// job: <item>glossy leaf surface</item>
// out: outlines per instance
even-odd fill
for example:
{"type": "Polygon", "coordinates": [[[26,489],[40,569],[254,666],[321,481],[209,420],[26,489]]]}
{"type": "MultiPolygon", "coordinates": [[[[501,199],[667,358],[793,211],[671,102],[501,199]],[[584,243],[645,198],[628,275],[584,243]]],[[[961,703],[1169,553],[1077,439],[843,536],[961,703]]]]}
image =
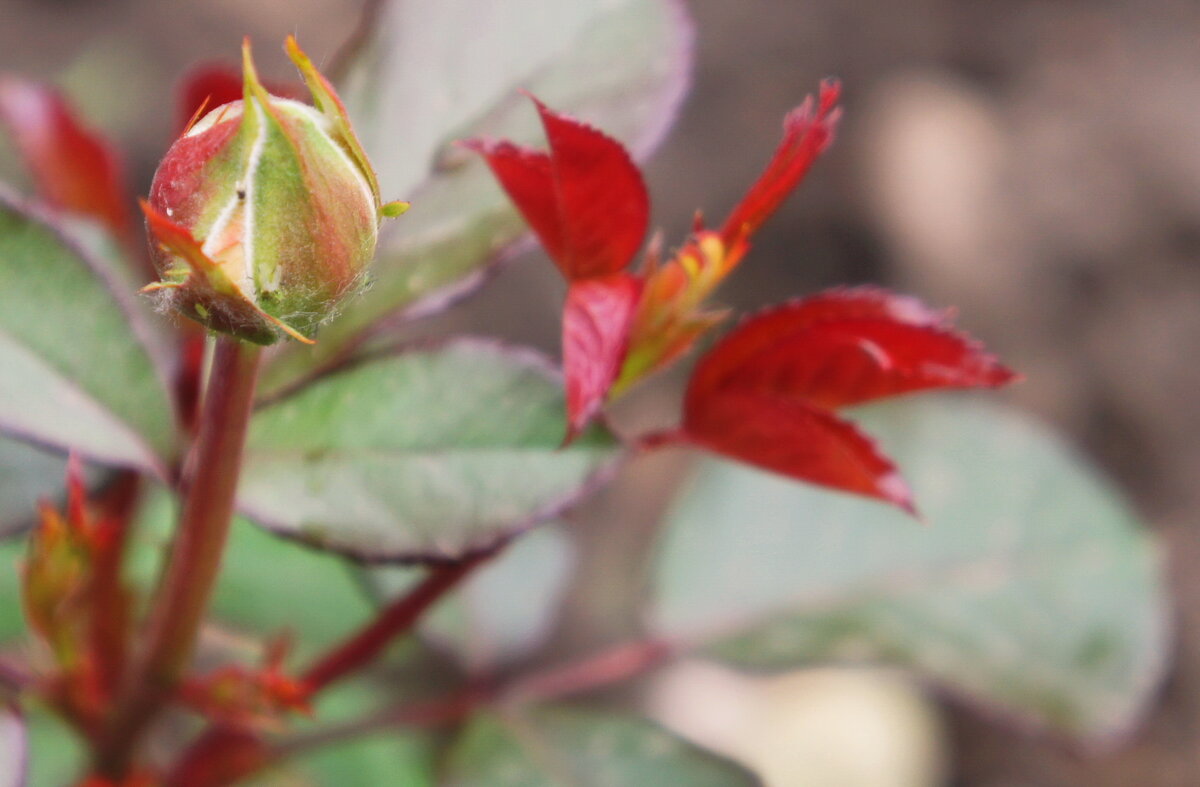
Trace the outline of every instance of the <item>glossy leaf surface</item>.
{"type": "Polygon", "coordinates": [[[439,346],[402,352],[357,363],[261,410],[252,421],[239,500],[243,511],[267,528],[317,546],[369,560],[449,559],[487,548],[532,525],[552,517],[575,502],[605,475],[620,453],[613,438],[599,427],[583,435],[568,448],[560,451],[564,410],[561,381],[540,355],[479,340],[461,340],[439,346]]]}
{"type": "Polygon", "coordinates": [[[155,318],[112,271],[118,267],[102,257],[105,251],[64,226],[52,226],[49,221],[0,191],[0,292],[4,300],[0,315],[0,429],[51,446],[74,449],[96,460],[159,472],[174,449],[174,414],[153,357],[155,318]]]}
{"type": "Polygon", "coordinates": [[[446,787],[499,787],[503,785],[530,787],[623,787],[630,785],[659,785],[669,787],[751,787],[759,782],[742,768],[684,742],[654,724],[630,715],[559,707],[541,709],[511,718],[487,715],[476,716],[450,750],[441,782],[446,787]]]}
{"type": "Polygon", "coordinates": [[[1087,739],[1103,738],[1127,730],[1142,711],[1163,671],[1168,634],[1163,581],[1153,544],[1122,502],[1095,472],[1043,428],[995,405],[943,395],[870,408],[861,421],[906,470],[928,524],[920,527],[894,510],[716,461],[706,461],[671,515],[659,558],[652,624],[662,634],[708,648],[719,657],[742,665],[786,669],[828,660],[875,658],[908,667],[954,693],[1087,739]]]}
{"type": "Polygon", "coordinates": [[[544,249],[570,282],[609,276],[624,270],[641,246],[649,221],[650,201],[639,170],[620,143],[583,122],[558,113],[534,99],[545,130],[549,151],[518,146],[506,141],[473,140],[469,145],[483,155],[504,189],[535,232],[544,249]]]}
{"type": "Polygon", "coordinates": [[[912,497],[893,465],[862,432],[833,414],[834,409],[896,395],[938,388],[998,387],[1015,376],[973,340],[952,330],[947,316],[928,309],[914,299],[871,288],[832,291],[765,310],[746,319],[702,358],[691,377],[685,400],[684,431],[693,442],[706,448],[801,480],[879,498],[913,513],[912,497]]]}
{"type": "Polygon", "coordinates": [[[573,282],[569,287],[563,317],[562,348],[567,400],[568,435],[573,438],[594,418],[601,408],[620,370],[628,348],[629,331],[642,289],[640,279],[628,274],[617,274],[610,277],[573,282]]]}
{"type": "Polygon", "coordinates": [[[686,87],[691,60],[691,25],[680,0],[586,0],[566,4],[555,0],[519,0],[482,6],[472,0],[447,0],[435,3],[395,0],[382,3],[338,86],[379,177],[384,199],[411,199],[413,208],[381,237],[379,258],[371,269],[372,285],[338,321],[324,328],[316,349],[289,348],[270,369],[263,391],[274,389],[342,351],[358,332],[387,315],[402,312],[411,317],[432,312],[482,283],[489,264],[515,253],[527,227],[478,155],[451,144],[457,140],[485,136],[526,145],[545,144],[538,116],[517,91],[524,87],[557,110],[585,119],[627,145],[636,159],[647,156],[669,127],[686,87]],[[471,47],[460,46],[469,32],[471,47]]]}

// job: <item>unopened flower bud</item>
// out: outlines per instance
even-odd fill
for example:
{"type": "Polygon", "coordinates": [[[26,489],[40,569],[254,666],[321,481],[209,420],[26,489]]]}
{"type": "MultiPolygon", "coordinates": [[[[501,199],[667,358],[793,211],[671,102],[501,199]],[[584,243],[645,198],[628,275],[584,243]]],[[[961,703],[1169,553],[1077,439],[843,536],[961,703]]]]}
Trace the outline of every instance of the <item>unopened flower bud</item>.
{"type": "Polygon", "coordinates": [[[377,180],[334,90],[290,37],[286,49],[306,81],[316,106],[270,95],[259,82],[247,43],[243,47],[244,79],[243,99],[215,108],[184,132],[167,153],[157,170],[145,208],[154,249],[154,262],[163,280],[149,286],[174,308],[209,327],[259,344],[271,344],[283,334],[308,342],[318,326],[335,315],[338,302],[356,286],[374,254],[380,221],[403,211],[405,203],[382,204],[377,180]]]}

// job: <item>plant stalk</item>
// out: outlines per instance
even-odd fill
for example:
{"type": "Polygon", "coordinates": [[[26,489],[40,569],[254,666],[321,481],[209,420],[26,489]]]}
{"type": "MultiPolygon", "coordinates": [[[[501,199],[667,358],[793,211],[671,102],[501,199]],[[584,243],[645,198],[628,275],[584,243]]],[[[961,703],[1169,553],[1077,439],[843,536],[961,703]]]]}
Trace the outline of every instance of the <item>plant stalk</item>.
{"type": "Polygon", "coordinates": [[[191,454],[184,484],[184,501],[176,537],[149,614],[141,651],[127,675],[122,700],[115,709],[109,729],[95,752],[97,773],[113,778],[123,777],[129,767],[137,740],[154,717],[171,698],[191,658],[199,630],[215,584],[232,517],[246,431],[252,407],[261,348],[230,337],[219,336],[202,407],[199,432],[191,454]]]}
{"type": "Polygon", "coordinates": [[[404,595],[395,600],[357,633],[322,657],[305,672],[302,679],[312,695],[331,683],[373,661],[393,640],[409,631],[431,605],[452,589],[478,565],[490,557],[491,552],[467,558],[457,563],[434,566],[420,584],[404,595]]]}

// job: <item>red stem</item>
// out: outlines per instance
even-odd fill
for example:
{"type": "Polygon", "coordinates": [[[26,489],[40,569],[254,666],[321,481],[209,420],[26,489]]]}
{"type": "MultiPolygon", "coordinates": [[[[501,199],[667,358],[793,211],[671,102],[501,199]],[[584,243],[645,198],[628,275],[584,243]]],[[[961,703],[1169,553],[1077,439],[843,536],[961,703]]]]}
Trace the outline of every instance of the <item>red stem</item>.
{"type": "Polygon", "coordinates": [[[127,772],[136,742],[147,725],[171,697],[192,655],[197,633],[214,586],[231,521],[244,441],[251,410],[261,348],[221,335],[217,344],[204,402],[198,436],[189,461],[189,473],[178,531],[151,610],[144,639],[146,645],[128,674],[123,699],[117,706],[108,732],[95,752],[97,773],[119,779],[127,772]]]}
{"type": "Polygon", "coordinates": [[[386,646],[399,636],[408,632],[430,606],[455,586],[491,554],[469,557],[460,562],[432,567],[423,581],[408,593],[395,600],[356,634],[326,654],[308,669],[302,679],[312,695],[318,692],[333,682],[355,671],[376,658],[386,646]]]}
{"type": "Polygon", "coordinates": [[[122,580],[121,572],[133,515],[141,487],[139,474],[127,470],[119,474],[98,502],[97,538],[99,543],[90,580],[92,603],[90,632],[91,652],[94,658],[101,689],[105,697],[112,698],[119,689],[125,663],[130,631],[129,596],[122,580]]]}

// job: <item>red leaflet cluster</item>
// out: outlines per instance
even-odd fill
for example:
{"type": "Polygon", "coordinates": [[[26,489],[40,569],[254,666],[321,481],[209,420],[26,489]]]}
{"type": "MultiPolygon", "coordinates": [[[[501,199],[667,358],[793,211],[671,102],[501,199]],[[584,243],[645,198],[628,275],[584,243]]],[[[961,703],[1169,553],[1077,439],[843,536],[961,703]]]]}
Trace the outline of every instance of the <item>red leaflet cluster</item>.
{"type": "Polygon", "coordinates": [[[563,328],[563,348],[569,417],[568,440],[577,435],[597,413],[619,373],[621,363],[627,351],[635,310],[641,296],[642,278],[624,272],[642,244],[649,223],[649,198],[640,172],[622,145],[596,129],[554,112],[534,98],[550,148],[548,152],[527,149],[505,141],[470,140],[464,144],[483,154],[503,187],[521,211],[569,285],[563,328]]]}
{"type": "Polygon", "coordinates": [[[1014,379],[1012,373],[970,339],[949,329],[946,315],[931,311],[915,300],[871,288],[835,290],[775,307],[747,319],[704,356],[695,368],[685,397],[683,433],[690,442],[741,460],[800,479],[886,500],[914,513],[912,496],[891,462],[878,451],[873,442],[850,423],[837,417],[833,410],[901,394],[936,388],[998,387],[1014,379]]]}
{"type": "Polygon", "coordinates": [[[120,237],[127,237],[132,227],[126,201],[127,194],[121,164],[114,150],[102,139],[84,126],[57,92],[45,86],[4,76],[0,81],[0,120],[8,129],[42,199],[54,207],[86,216],[103,222],[120,237]]]}
{"type": "MultiPolygon", "coordinates": [[[[620,144],[585,124],[557,114],[535,100],[549,143],[549,151],[530,150],[508,142],[472,141],[467,145],[483,154],[498,179],[568,281],[562,336],[568,417],[568,440],[580,432],[610,398],[685,354],[699,337],[727,315],[703,302],[748,251],[752,234],[774,213],[832,141],[839,115],[837,83],[825,82],[816,100],[811,97],[785,117],[783,138],[768,166],[717,232],[708,230],[698,221],[690,239],[665,263],[652,248],[639,272],[627,271],[645,235],[650,207],[640,174],[620,144]]],[[[1014,375],[976,343],[951,329],[948,315],[931,311],[913,299],[866,288],[836,290],[767,310],[743,322],[700,361],[688,386],[682,426],[670,437],[796,478],[884,500],[914,512],[911,496],[895,467],[866,436],[834,413],[837,408],[932,388],[996,387],[1012,380],[1014,375]]]]}
{"type": "Polygon", "coordinates": [[[226,665],[207,675],[190,679],[184,683],[181,692],[184,701],[212,721],[234,728],[264,731],[275,731],[282,727],[282,718],[291,711],[311,715],[306,684],[286,674],[283,667],[291,647],[291,639],[281,635],[267,644],[261,669],[252,670],[236,665],[226,665]]]}
{"type": "Polygon", "coordinates": [[[47,503],[40,507],[40,522],[31,541],[23,575],[22,601],[30,626],[45,646],[54,668],[46,679],[47,696],[84,732],[94,731],[118,686],[130,632],[130,597],[119,576],[118,568],[128,513],[121,504],[94,512],[86,500],[79,462],[73,456],[68,470],[68,504],[65,514],[47,503]]]}

